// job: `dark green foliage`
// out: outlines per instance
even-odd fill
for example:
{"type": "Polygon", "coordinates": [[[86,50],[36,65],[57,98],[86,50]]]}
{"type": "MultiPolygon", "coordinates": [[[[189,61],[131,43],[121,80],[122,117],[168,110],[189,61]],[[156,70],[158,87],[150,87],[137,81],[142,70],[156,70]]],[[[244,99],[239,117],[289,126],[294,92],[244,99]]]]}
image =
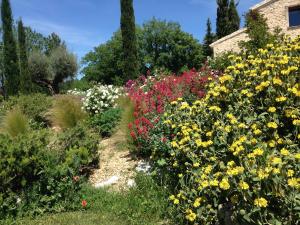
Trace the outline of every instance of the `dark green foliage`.
{"type": "Polygon", "coordinates": [[[20,72],[20,92],[24,94],[29,93],[31,93],[32,89],[32,82],[31,77],[29,73],[28,64],[27,50],[26,39],[25,31],[22,20],[19,20],[18,25],[18,38],[19,52],[20,72]]]}
{"type": "Polygon", "coordinates": [[[45,127],[48,123],[48,122],[45,115],[50,107],[52,106],[52,98],[49,97],[43,94],[33,94],[29,95],[24,95],[11,97],[8,101],[3,102],[0,106],[0,116],[2,116],[6,114],[6,113],[14,108],[17,108],[29,118],[31,126],[36,127],[45,127]]]}
{"type": "Polygon", "coordinates": [[[228,11],[228,32],[229,34],[234,32],[238,30],[239,30],[240,26],[240,18],[237,9],[237,3],[236,5],[235,0],[230,0],[228,11]]]}
{"type": "Polygon", "coordinates": [[[258,50],[260,48],[264,48],[266,45],[282,38],[281,30],[275,30],[273,35],[272,33],[271,33],[267,24],[267,19],[257,11],[255,10],[250,10],[246,15],[246,23],[245,25],[247,29],[247,33],[250,39],[249,41],[243,41],[239,44],[243,49],[247,51],[254,52],[258,50]]]}
{"type": "Polygon", "coordinates": [[[56,94],[59,93],[59,84],[63,82],[66,78],[70,77],[74,77],[78,69],[76,57],[74,54],[70,53],[63,47],[59,47],[53,50],[52,51],[50,57],[50,66],[54,76],[52,80],[52,85],[53,89],[56,94]]]}
{"type": "MultiPolygon", "coordinates": [[[[169,22],[152,19],[152,20],[144,24],[141,28],[137,27],[138,53],[139,74],[145,74],[149,68],[152,72],[157,69],[162,69],[177,73],[184,67],[190,69],[194,68],[199,69],[201,66],[204,58],[203,56],[201,44],[189,34],[183,31],[178,23],[169,22]]],[[[123,84],[127,81],[123,79],[123,62],[122,39],[120,31],[117,31],[114,35],[108,42],[97,47],[91,52],[86,55],[83,60],[84,66],[83,71],[82,71],[88,81],[95,81],[107,84],[123,84]]]]}
{"type": "Polygon", "coordinates": [[[208,63],[210,68],[217,71],[225,71],[226,68],[231,65],[231,61],[228,58],[229,55],[234,54],[231,52],[226,52],[224,53],[223,53],[214,58],[209,60],[208,63]]]}
{"type": "Polygon", "coordinates": [[[18,94],[19,88],[19,74],[20,76],[19,65],[16,43],[14,38],[13,29],[13,20],[11,8],[9,0],[2,0],[1,11],[2,22],[3,30],[3,41],[4,47],[3,52],[4,66],[5,86],[5,90],[7,95],[14,95],[18,94]]]}
{"type": "Polygon", "coordinates": [[[121,6],[121,25],[122,39],[124,63],[123,66],[123,74],[125,82],[127,80],[136,78],[139,74],[138,73],[138,59],[136,33],[135,20],[133,4],[133,0],[120,0],[121,6]]]}
{"type": "Polygon", "coordinates": [[[66,160],[60,159],[56,152],[50,151],[47,147],[49,143],[49,135],[47,131],[43,130],[39,130],[30,134],[22,135],[12,139],[8,136],[0,135],[0,180],[1,184],[0,189],[0,217],[12,216],[30,214],[40,214],[47,211],[64,211],[73,207],[72,202],[79,201],[77,192],[80,190],[80,182],[74,182],[72,178],[77,174],[77,168],[72,168],[66,160]]]}
{"type": "Polygon", "coordinates": [[[51,144],[51,148],[52,150],[57,152],[57,154],[64,158],[66,157],[66,150],[68,150],[74,148],[83,148],[87,149],[92,160],[91,166],[95,166],[97,161],[98,155],[98,142],[99,136],[87,128],[89,127],[82,123],[76,126],[76,127],[69,129],[64,132],[59,134],[57,140],[56,140],[51,144]]]}
{"type": "Polygon", "coordinates": [[[109,109],[100,114],[95,114],[95,115],[91,117],[89,122],[92,127],[99,133],[100,133],[102,137],[108,137],[112,135],[116,127],[120,121],[122,114],[122,110],[118,108],[113,108],[109,109]]]}
{"type": "Polygon", "coordinates": [[[46,50],[46,36],[45,38],[42,34],[35,31],[30,27],[25,27],[26,38],[27,48],[27,53],[29,53],[33,51],[45,52],[46,50]]]}
{"type": "Polygon", "coordinates": [[[218,38],[219,39],[229,34],[228,27],[228,20],[229,22],[228,13],[228,7],[229,3],[228,0],[217,0],[217,6],[218,4],[217,13],[216,31],[216,34],[218,38]]]}
{"type": "Polygon", "coordinates": [[[77,79],[73,79],[66,81],[61,84],[60,85],[60,91],[64,93],[65,93],[69,90],[73,90],[75,89],[79,91],[85,91],[89,89],[90,89],[91,86],[94,86],[88,80],[84,79],[79,80],[77,79]]]}
{"type": "Polygon", "coordinates": [[[155,18],[148,22],[143,25],[143,30],[141,44],[141,51],[144,53],[143,62],[144,67],[148,67],[150,70],[161,69],[165,69],[175,73],[179,73],[182,69],[182,68],[186,67],[190,69],[195,68],[197,69],[201,67],[203,60],[202,46],[198,42],[193,36],[181,30],[180,24],[176,23],[156,20],[155,18]]]}
{"type": "Polygon", "coordinates": [[[53,33],[51,34],[46,38],[45,39],[45,54],[49,56],[54,50],[60,47],[66,48],[65,44],[60,38],[57,34],[53,33]]]}
{"type": "Polygon", "coordinates": [[[31,75],[34,82],[39,85],[48,89],[51,94],[55,94],[59,93],[59,86],[65,79],[74,77],[77,71],[78,66],[77,61],[75,55],[67,51],[66,47],[59,47],[51,51],[50,57],[38,51],[33,51],[29,56],[29,70],[31,75]]]}
{"type": "Polygon", "coordinates": [[[56,136],[48,130],[40,130],[20,135],[14,138],[0,134],[0,216],[2,218],[9,216],[16,216],[41,214],[45,212],[60,212],[80,207],[81,194],[80,196],[81,183],[84,179],[85,175],[90,172],[90,168],[98,164],[98,136],[89,131],[88,127],[83,125],[78,125],[77,127],[69,130],[56,136]],[[82,175],[81,177],[74,178],[74,176],[82,175]]]}
{"type": "Polygon", "coordinates": [[[210,46],[214,41],[215,40],[215,36],[212,31],[210,19],[207,20],[207,25],[206,34],[204,38],[203,47],[203,52],[204,56],[209,57],[213,55],[213,50],[210,46]]]}

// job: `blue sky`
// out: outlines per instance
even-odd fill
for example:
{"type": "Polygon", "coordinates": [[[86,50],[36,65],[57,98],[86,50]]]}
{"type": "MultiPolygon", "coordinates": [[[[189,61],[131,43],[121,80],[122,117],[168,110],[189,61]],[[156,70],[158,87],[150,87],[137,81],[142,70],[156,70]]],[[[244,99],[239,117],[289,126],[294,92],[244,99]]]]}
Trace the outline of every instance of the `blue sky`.
{"type": "MultiPolygon", "coordinates": [[[[119,28],[120,12],[119,0],[11,0],[12,8],[15,19],[22,18],[25,24],[31,26],[33,29],[46,35],[54,32],[58,34],[67,42],[68,48],[76,54],[79,59],[96,46],[110,39],[114,31],[119,28]]],[[[142,24],[153,17],[179,22],[183,30],[190,33],[199,40],[202,40],[205,33],[207,17],[211,18],[214,27],[215,24],[216,8],[216,0],[134,0],[134,4],[136,20],[137,24],[142,24]]],[[[241,16],[252,6],[262,0],[240,0],[238,8],[241,16]]]]}

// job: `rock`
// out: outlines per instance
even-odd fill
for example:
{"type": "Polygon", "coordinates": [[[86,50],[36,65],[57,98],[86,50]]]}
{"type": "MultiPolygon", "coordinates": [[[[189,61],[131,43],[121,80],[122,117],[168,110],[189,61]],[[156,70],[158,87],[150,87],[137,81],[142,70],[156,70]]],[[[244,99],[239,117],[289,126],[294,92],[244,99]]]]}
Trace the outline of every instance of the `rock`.
{"type": "Polygon", "coordinates": [[[137,165],[136,170],[138,172],[149,173],[151,169],[150,163],[146,161],[139,161],[137,165]]]}
{"type": "Polygon", "coordinates": [[[118,176],[112,176],[112,177],[105,181],[98,183],[97,183],[93,186],[96,188],[101,188],[106,186],[110,186],[116,183],[118,183],[116,182],[120,179],[119,178],[118,176]]]}
{"type": "Polygon", "coordinates": [[[129,179],[127,182],[127,186],[130,187],[134,187],[136,184],[134,180],[133,179],[129,179]]]}

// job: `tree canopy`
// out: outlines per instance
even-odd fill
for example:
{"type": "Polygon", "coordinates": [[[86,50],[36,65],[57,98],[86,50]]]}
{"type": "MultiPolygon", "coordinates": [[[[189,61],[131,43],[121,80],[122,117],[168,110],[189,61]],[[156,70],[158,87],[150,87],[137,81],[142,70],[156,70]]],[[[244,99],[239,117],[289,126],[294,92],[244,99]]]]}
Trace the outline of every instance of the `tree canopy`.
{"type": "MultiPolygon", "coordinates": [[[[152,19],[136,29],[138,52],[138,66],[140,74],[144,74],[148,70],[165,69],[178,74],[183,68],[200,68],[204,59],[201,44],[191,35],[183,31],[178,23],[163,21],[155,19],[152,19]]],[[[83,58],[84,67],[82,71],[85,76],[84,78],[90,81],[95,81],[112,84],[113,83],[121,84],[125,82],[122,69],[123,65],[122,37],[120,31],[117,31],[108,42],[97,47],[83,58]]]]}

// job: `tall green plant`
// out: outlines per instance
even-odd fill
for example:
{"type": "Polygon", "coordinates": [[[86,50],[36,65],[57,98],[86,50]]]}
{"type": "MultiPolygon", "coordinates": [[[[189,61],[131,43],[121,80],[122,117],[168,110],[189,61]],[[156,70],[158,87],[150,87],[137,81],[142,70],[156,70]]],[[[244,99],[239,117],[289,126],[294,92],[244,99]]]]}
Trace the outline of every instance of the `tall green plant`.
{"type": "Polygon", "coordinates": [[[250,10],[246,15],[246,21],[245,26],[246,24],[247,31],[246,31],[248,35],[250,40],[248,41],[241,41],[240,46],[245,50],[254,52],[260,48],[264,48],[267,44],[272,43],[278,38],[280,37],[280,31],[279,31],[275,33],[278,33],[273,35],[270,31],[266,21],[266,18],[257,11],[255,10],[250,10]]]}
{"type": "Polygon", "coordinates": [[[133,4],[133,0],[120,0],[121,4],[121,24],[122,40],[123,46],[124,60],[123,69],[125,80],[128,80],[133,78],[137,76],[138,74],[138,60],[136,33],[135,22],[135,18],[133,4]]]}
{"type": "Polygon", "coordinates": [[[13,33],[13,21],[11,8],[9,0],[2,0],[1,10],[1,14],[3,30],[3,37],[4,49],[3,48],[4,67],[5,85],[6,91],[6,95],[14,95],[18,93],[19,89],[19,73],[20,75],[18,58],[16,44],[13,33]]]}
{"type": "Polygon", "coordinates": [[[232,33],[238,30],[239,30],[240,26],[240,17],[237,10],[237,3],[236,5],[235,0],[230,0],[229,6],[228,9],[228,33],[232,33]]]}
{"type": "Polygon", "coordinates": [[[229,34],[228,27],[228,20],[229,22],[228,13],[228,8],[229,4],[228,0],[217,0],[217,15],[216,28],[216,32],[217,36],[219,39],[229,34]]]}
{"type": "Polygon", "coordinates": [[[59,96],[55,101],[53,106],[51,110],[50,111],[50,119],[53,125],[63,129],[66,129],[75,127],[79,122],[83,120],[86,116],[85,112],[81,109],[81,104],[80,100],[72,96],[59,96]]]}
{"type": "Polygon", "coordinates": [[[27,53],[26,36],[25,31],[22,20],[19,20],[18,25],[18,37],[19,51],[20,71],[20,89],[21,93],[30,93],[32,89],[32,83],[28,68],[28,58],[27,53]]]}
{"type": "Polygon", "coordinates": [[[2,121],[1,132],[9,134],[11,137],[15,137],[21,134],[23,134],[27,132],[29,128],[29,121],[27,117],[22,113],[20,109],[16,108],[6,113],[2,121]]]}
{"type": "Polygon", "coordinates": [[[213,50],[210,46],[210,44],[214,42],[215,37],[212,31],[210,19],[208,19],[207,22],[207,28],[206,33],[203,44],[203,52],[206,57],[211,56],[212,56],[213,52],[213,50]]]}

